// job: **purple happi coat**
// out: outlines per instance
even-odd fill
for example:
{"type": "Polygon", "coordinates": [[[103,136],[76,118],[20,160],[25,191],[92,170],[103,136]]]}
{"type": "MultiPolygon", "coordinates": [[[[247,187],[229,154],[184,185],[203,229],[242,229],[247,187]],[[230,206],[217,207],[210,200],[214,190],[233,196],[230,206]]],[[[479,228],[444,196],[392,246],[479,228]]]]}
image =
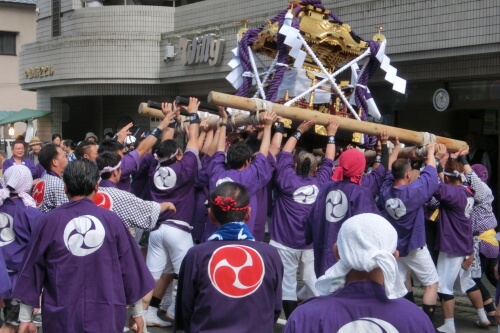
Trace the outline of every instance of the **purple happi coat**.
{"type": "Polygon", "coordinates": [[[438,250],[455,256],[466,256],[473,254],[473,239],[471,213],[474,203],[473,193],[468,187],[462,186],[456,186],[448,184],[440,183],[438,189],[435,194],[436,199],[440,200],[439,222],[438,226],[437,245],[438,250]]]}
{"type": "Polygon", "coordinates": [[[282,289],[281,284],[283,273],[283,266],[277,250],[269,244],[246,240],[228,240],[226,241],[209,241],[191,248],[186,255],[180,269],[175,321],[175,331],[183,330],[187,333],[192,332],[242,333],[267,332],[273,332],[275,323],[281,313],[282,307],[282,289]]]}
{"type": "Polygon", "coordinates": [[[290,248],[299,250],[306,249],[312,249],[312,244],[307,245],[305,241],[305,236],[303,220],[318,196],[320,187],[331,178],[333,165],[333,160],[329,159],[324,159],[322,165],[314,176],[301,176],[297,175],[294,165],[293,155],[288,152],[281,152],[277,157],[277,171],[274,179],[276,195],[270,228],[271,239],[290,248]]]}
{"type": "Polygon", "coordinates": [[[393,187],[394,182],[394,178],[390,170],[387,174],[386,178],[380,190],[380,195],[379,199],[385,210],[383,216],[391,223],[398,233],[398,244],[397,248],[401,257],[405,257],[411,251],[426,245],[424,205],[432,196],[438,187],[438,175],[435,167],[427,166],[421,172],[419,178],[408,185],[393,187]]]}
{"type": "Polygon", "coordinates": [[[164,202],[172,202],[176,208],[175,214],[168,210],[160,214],[158,221],[163,222],[169,219],[179,220],[191,224],[194,212],[194,194],[195,192],[194,185],[198,172],[199,164],[198,152],[191,149],[187,149],[181,161],[173,163],[168,166],[160,166],[156,160],[150,165],[149,178],[150,193],[152,200],[159,203],[164,202]]]}
{"type": "Polygon", "coordinates": [[[4,299],[5,298],[10,297],[10,293],[11,285],[9,277],[7,271],[4,259],[2,250],[0,250],[0,299],[4,299]]]}
{"type": "Polygon", "coordinates": [[[383,286],[373,281],[353,281],[331,295],[311,298],[305,301],[292,313],[285,326],[284,333],[325,333],[329,332],[346,333],[362,332],[413,333],[436,333],[433,325],[427,315],[413,303],[403,298],[397,299],[388,299],[383,286]]]}
{"type": "Polygon", "coordinates": [[[248,190],[250,197],[250,206],[252,211],[250,219],[247,223],[248,228],[258,241],[263,241],[264,235],[264,226],[266,222],[267,208],[267,185],[271,180],[274,169],[270,161],[271,157],[267,157],[260,153],[256,154],[249,167],[243,170],[228,169],[225,165],[225,153],[220,151],[215,153],[210,162],[209,168],[210,182],[209,188],[211,192],[216,186],[225,181],[230,181],[242,184],[248,190]],[[256,228],[258,233],[253,233],[256,228]]]}
{"type": "Polygon", "coordinates": [[[130,191],[135,195],[140,198],[144,200],[151,200],[150,190],[149,183],[149,173],[150,165],[155,161],[152,154],[146,154],[141,160],[138,170],[132,177],[131,187],[130,191]]]}
{"type": "Polygon", "coordinates": [[[85,198],[77,201],[71,201],[46,214],[41,218],[37,231],[31,238],[18,282],[13,292],[13,297],[33,307],[38,307],[39,297],[43,290],[42,304],[43,314],[43,327],[45,332],[99,332],[122,333],[126,317],[126,305],[134,303],[155,287],[155,283],[134,240],[118,216],[110,211],[96,206],[91,200],[85,198]]]}
{"type": "Polygon", "coordinates": [[[207,170],[208,165],[210,161],[211,157],[206,154],[201,160],[201,168],[198,173],[195,183],[195,209],[194,213],[192,226],[193,226],[192,234],[194,243],[197,244],[205,240],[204,238],[205,228],[208,220],[208,210],[206,204],[209,197],[209,178],[207,170]]]}
{"type": "Polygon", "coordinates": [[[333,246],[337,240],[338,233],[343,222],[352,216],[364,213],[370,213],[379,214],[379,211],[374,200],[372,193],[369,189],[346,180],[338,182],[336,181],[330,181],[324,184],[320,189],[319,195],[310,210],[304,221],[305,225],[305,236],[307,244],[313,243],[314,255],[314,263],[316,276],[319,277],[336,262],[333,251],[333,246]]]}
{"type": "MultiPolygon", "coordinates": [[[[43,215],[40,211],[32,207],[26,207],[21,198],[7,198],[0,208],[0,223],[3,227],[0,228],[0,250],[3,254],[6,266],[8,270],[12,288],[15,286],[21,266],[24,255],[28,242],[38,226],[39,220],[43,215]]],[[[4,298],[11,298],[9,294],[4,294],[4,298]]]]}
{"type": "Polygon", "coordinates": [[[131,191],[131,180],[139,169],[141,158],[136,150],[133,151],[123,156],[121,160],[121,169],[122,171],[119,183],[117,184],[117,188],[126,191],[131,191]]]}

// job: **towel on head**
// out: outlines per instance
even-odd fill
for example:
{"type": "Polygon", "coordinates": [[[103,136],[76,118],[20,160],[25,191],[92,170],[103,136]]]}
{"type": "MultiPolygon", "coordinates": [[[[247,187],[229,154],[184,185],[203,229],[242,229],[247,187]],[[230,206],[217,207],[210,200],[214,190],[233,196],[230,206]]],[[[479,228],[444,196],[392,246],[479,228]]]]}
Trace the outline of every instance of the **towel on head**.
{"type": "Polygon", "coordinates": [[[361,179],[366,166],[366,162],[364,154],[360,151],[356,149],[349,149],[341,154],[338,160],[338,166],[334,168],[332,178],[332,180],[337,181],[341,181],[347,178],[352,182],[356,184],[361,185],[361,179]]]}
{"type": "Polygon", "coordinates": [[[345,221],[340,229],[338,236],[337,245],[340,259],[320,277],[316,283],[316,288],[320,295],[327,295],[341,288],[345,285],[347,274],[352,270],[370,272],[376,268],[380,268],[384,277],[384,285],[387,296],[391,299],[402,297],[408,292],[399,274],[396,259],[393,255],[396,249],[398,237],[396,231],[388,221],[379,215],[368,213],[354,216],[345,221]]]}
{"type": "Polygon", "coordinates": [[[10,196],[10,193],[16,193],[22,200],[25,206],[36,207],[36,204],[34,200],[29,194],[33,184],[33,180],[31,172],[26,166],[22,165],[13,165],[4,172],[4,176],[2,180],[2,187],[3,187],[0,191],[0,204],[3,204],[4,200],[10,196]]]}

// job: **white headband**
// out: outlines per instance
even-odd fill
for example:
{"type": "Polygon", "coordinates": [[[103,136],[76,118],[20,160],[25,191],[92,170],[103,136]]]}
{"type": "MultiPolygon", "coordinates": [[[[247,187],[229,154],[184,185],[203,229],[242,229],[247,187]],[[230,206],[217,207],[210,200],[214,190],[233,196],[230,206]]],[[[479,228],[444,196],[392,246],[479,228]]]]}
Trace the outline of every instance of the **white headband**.
{"type": "Polygon", "coordinates": [[[171,159],[172,158],[178,155],[179,151],[179,149],[178,147],[174,153],[167,157],[160,158],[155,152],[154,157],[159,163],[161,163],[171,159]]]}
{"type": "Polygon", "coordinates": [[[466,177],[461,173],[457,170],[453,170],[453,172],[452,173],[448,172],[443,172],[443,174],[449,177],[451,177],[460,178],[462,182],[464,182],[466,181],[466,177]]]}
{"type": "Polygon", "coordinates": [[[99,170],[99,174],[101,175],[108,172],[111,172],[118,169],[121,165],[121,160],[117,165],[113,167],[109,166],[104,167],[100,172],[99,170]]]}

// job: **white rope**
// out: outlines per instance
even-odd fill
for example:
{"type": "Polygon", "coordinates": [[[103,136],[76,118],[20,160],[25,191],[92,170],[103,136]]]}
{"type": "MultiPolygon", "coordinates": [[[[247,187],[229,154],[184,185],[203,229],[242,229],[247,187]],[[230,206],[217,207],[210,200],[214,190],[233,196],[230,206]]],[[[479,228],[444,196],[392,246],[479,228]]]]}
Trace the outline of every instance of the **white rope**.
{"type": "Polygon", "coordinates": [[[427,145],[427,144],[436,142],[436,136],[434,134],[427,132],[422,132],[423,136],[423,145],[427,145]]]}
{"type": "Polygon", "coordinates": [[[266,111],[272,111],[272,104],[271,102],[256,98],[252,98],[252,99],[254,102],[256,107],[255,108],[255,112],[266,111]]]}
{"type": "Polygon", "coordinates": [[[332,74],[329,73],[301,35],[299,33],[297,36],[301,41],[304,47],[314,61],[317,65],[322,71],[326,78],[322,80],[318,83],[307,90],[286,103],[284,105],[289,106],[307,94],[311,92],[328,81],[330,81],[333,89],[342,100],[347,107],[353,115],[357,120],[361,120],[356,111],[352,107],[341,90],[338,86],[336,82],[335,77],[344,71],[348,68],[353,64],[370,55],[371,53],[369,48],[363,54],[359,56],[340,68],[332,74]]]}
{"type": "Polygon", "coordinates": [[[255,61],[252,50],[250,46],[248,46],[248,51],[251,64],[253,72],[254,72],[254,78],[257,84],[258,90],[260,92],[261,98],[265,99],[266,97],[263,87],[255,61]]]}
{"type": "MultiPolygon", "coordinates": [[[[263,86],[267,82],[270,76],[270,74],[274,72],[275,70],[276,65],[278,62],[279,51],[276,56],[268,70],[266,72],[264,78],[262,82],[263,86]]],[[[258,58],[259,60],[261,59],[259,58],[258,58]]]]}
{"type": "Polygon", "coordinates": [[[253,78],[255,77],[254,73],[247,71],[242,73],[242,77],[249,77],[253,78]]]}
{"type": "Polygon", "coordinates": [[[327,77],[332,84],[332,87],[350,111],[357,120],[361,120],[357,114],[357,113],[352,107],[343,94],[336,83],[336,81],[333,76],[328,73],[326,69],[321,62],[317,57],[304,39],[300,34],[297,34],[298,38],[302,41],[303,45],[318,66],[323,72],[327,77]]]}

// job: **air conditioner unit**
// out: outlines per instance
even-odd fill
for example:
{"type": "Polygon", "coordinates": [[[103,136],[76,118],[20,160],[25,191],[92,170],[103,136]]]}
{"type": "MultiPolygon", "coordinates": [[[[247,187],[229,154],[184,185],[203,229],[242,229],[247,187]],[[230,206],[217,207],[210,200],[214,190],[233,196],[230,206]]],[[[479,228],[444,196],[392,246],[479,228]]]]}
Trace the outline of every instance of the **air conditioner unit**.
{"type": "Polygon", "coordinates": [[[174,60],[176,54],[175,53],[175,47],[172,45],[168,45],[166,46],[165,47],[165,52],[164,61],[174,60]]]}

